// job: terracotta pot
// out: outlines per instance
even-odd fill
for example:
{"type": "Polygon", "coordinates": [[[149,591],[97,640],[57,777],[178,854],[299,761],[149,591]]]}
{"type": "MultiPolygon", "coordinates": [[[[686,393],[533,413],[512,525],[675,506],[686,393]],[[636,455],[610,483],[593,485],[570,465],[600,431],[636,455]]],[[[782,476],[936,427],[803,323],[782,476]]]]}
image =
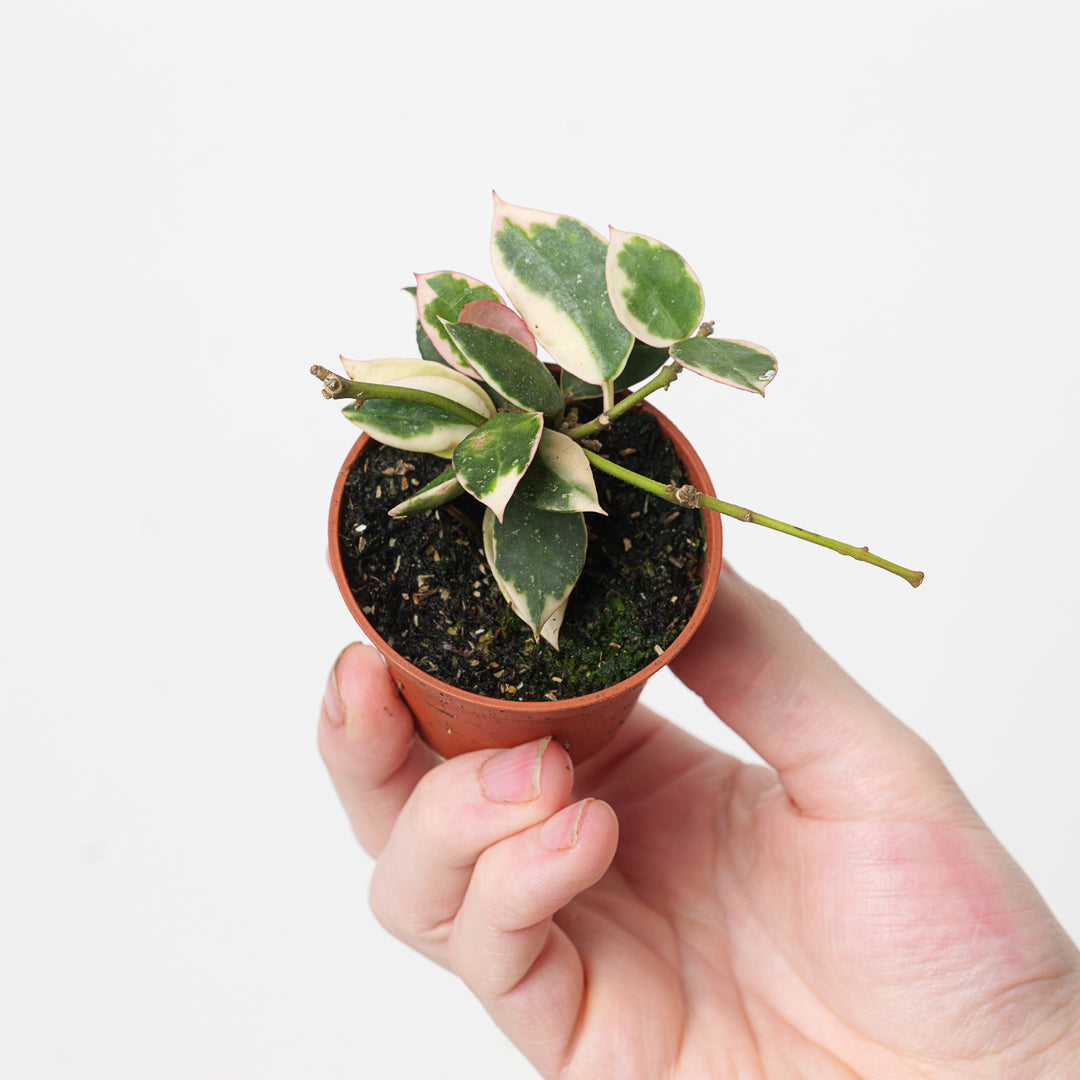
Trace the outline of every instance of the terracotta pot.
{"type": "MultiPolygon", "coordinates": [[[[338,475],[329,513],[329,547],[332,566],[342,596],[367,639],[380,651],[414,717],[422,737],[446,758],[471,750],[518,745],[549,734],[565,746],[575,762],[583,761],[609,743],[629,713],[649,677],[672,661],[697,630],[712,600],[720,574],[722,541],[720,517],[715,513],[703,513],[705,547],[701,597],[683,631],[662,654],[631,677],[596,693],[553,702],[508,701],[479,695],[438,680],[407,661],[386,643],[362,612],[346,580],[338,546],[338,525],[341,501],[348,474],[370,439],[364,433],[352,447],[338,475]]],[[[704,493],[715,494],[703,464],[684,436],[663,414],[645,405],[656,417],[664,434],[672,441],[689,474],[691,483],[704,493]]]]}

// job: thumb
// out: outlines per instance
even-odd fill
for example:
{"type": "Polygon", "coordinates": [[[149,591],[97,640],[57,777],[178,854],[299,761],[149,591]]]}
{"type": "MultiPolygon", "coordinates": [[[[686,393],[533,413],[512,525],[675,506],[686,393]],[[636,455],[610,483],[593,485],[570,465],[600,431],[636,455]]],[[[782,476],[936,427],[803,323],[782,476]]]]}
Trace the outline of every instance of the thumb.
{"type": "Polygon", "coordinates": [[[887,711],[834,662],[783,607],[725,566],[712,607],[699,631],[671,665],[675,674],[776,770],[789,797],[805,813],[824,816],[861,816],[894,810],[902,803],[945,794],[955,799],[956,787],[938,758],[918,736],[887,711]]]}

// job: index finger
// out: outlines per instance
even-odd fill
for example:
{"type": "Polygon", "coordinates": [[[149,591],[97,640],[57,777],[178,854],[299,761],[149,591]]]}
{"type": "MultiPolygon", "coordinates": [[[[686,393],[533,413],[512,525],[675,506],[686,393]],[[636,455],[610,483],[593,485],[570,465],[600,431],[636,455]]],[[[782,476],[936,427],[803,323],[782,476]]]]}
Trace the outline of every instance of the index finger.
{"type": "Polygon", "coordinates": [[[318,747],[358,841],[373,856],[383,848],[397,817],[416,784],[439,760],[433,751],[416,736],[412,717],[375,649],[354,643],[340,653],[328,680],[318,728],[318,747]]]}
{"type": "Polygon", "coordinates": [[[900,803],[929,797],[955,787],[940,761],[918,736],[887,711],[833,661],[784,608],[725,566],[714,602],[701,628],[670,666],[677,676],[776,770],[789,798],[805,813],[823,816],[860,816],[895,810],[900,803]]]}

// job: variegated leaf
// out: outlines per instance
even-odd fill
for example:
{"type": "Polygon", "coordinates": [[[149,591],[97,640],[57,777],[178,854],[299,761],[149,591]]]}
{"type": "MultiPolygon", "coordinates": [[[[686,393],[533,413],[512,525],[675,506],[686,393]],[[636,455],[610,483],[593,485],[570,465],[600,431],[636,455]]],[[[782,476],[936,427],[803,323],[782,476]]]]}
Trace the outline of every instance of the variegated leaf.
{"type": "Polygon", "coordinates": [[[551,644],[557,650],[559,635],[566,612],[569,600],[569,596],[555,610],[544,623],[540,630],[540,636],[551,644]]]}
{"type": "MultiPolygon", "coordinates": [[[[370,399],[343,410],[346,417],[384,444],[402,449],[441,454],[452,450],[475,427],[431,405],[396,400],[370,399]]],[[[414,388],[448,398],[483,416],[492,416],[495,407],[480,385],[443,364],[414,359],[389,359],[357,362],[341,357],[342,362],[349,376],[357,381],[414,388]]]]}
{"type": "Polygon", "coordinates": [[[777,374],[776,356],[762,347],[746,341],[699,337],[691,337],[670,345],[670,355],[684,366],[708,378],[740,389],[752,391],[764,395],[765,388],[777,374]]]}
{"type": "Polygon", "coordinates": [[[490,399],[478,382],[472,382],[466,386],[451,378],[440,375],[416,375],[396,380],[390,385],[416,389],[441,396],[465,406],[481,416],[490,417],[495,411],[490,399]]]}
{"type": "Polygon", "coordinates": [[[409,402],[380,399],[370,399],[342,409],[345,417],[360,427],[370,436],[387,445],[395,448],[442,454],[453,449],[466,436],[477,429],[433,406],[409,402]]]}
{"type": "Polygon", "coordinates": [[[612,229],[606,257],[606,280],[611,303],[620,321],[637,338],[654,347],[665,347],[694,333],[700,324],[704,310],[703,294],[698,278],[680,255],[668,246],[647,236],[612,229]]]}
{"type": "MultiPolygon", "coordinates": [[[[540,635],[549,621],[563,610],[584,565],[587,540],[587,528],[582,514],[563,514],[534,509],[522,501],[515,499],[509,503],[501,523],[490,510],[484,514],[483,531],[485,553],[498,587],[512,608],[536,635],[540,635]]],[[[558,624],[543,636],[558,648],[558,624]]]]}
{"type": "Polygon", "coordinates": [[[452,397],[489,418],[496,411],[494,403],[474,377],[467,377],[458,370],[441,362],[411,358],[394,358],[360,361],[339,357],[349,378],[356,381],[383,384],[401,384],[405,379],[422,376],[444,378],[454,382],[473,397],[452,397]]]}
{"type": "Polygon", "coordinates": [[[543,429],[543,417],[538,413],[514,413],[497,414],[462,440],[454,451],[453,464],[458,479],[464,489],[489,508],[501,521],[507,503],[535,455],[543,429]]]}
{"type": "Polygon", "coordinates": [[[418,513],[441,506],[462,494],[464,490],[457,478],[451,465],[432,481],[392,508],[389,512],[390,517],[401,517],[418,513]]]}
{"type": "Polygon", "coordinates": [[[546,428],[542,433],[538,450],[528,471],[518,484],[515,496],[535,508],[559,513],[582,512],[606,513],[599,504],[592,467],[580,446],[567,436],[546,428]]]}
{"type": "Polygon", "coordinates": [[[456,322],[463,307],[476,299],[487,299],[502,303],[501,297],[495,290],[478,279],[459,273],[441,271],[416,275],[416,298],[418,317],[425,332],[440,355],[448,364],[471,375],[471,371],[446,334],[441,320],[456,322]]]}
{"type": "Polygon", "coordinates": [[[419,353],[424,360],[438,363],[446,367],[451,366],[445,363],[426,332],[418,318],[415,324],[415,335],[419,353]]]}
{"type": "Polygon", "coordinates": [[[492,388],[504,398],[520,408],[556,416],[563,409],[563,398],[555,379],[543,363],[515,340],[507,335],[484,326],[446,323],[444,327],[460,352],[492,388]]]}
{"type": "Polygon", "coordinates": [[[517,312],[501,302],[488,299],[478,299],[465,304],[459,312],[458,323],[485,326],[511,337],[535,356],[538,352],[536,340],[517,312]]]}
{"type": "Polygon", "coordinates": [[[491,249],[497,279],[537,339],[559,365],[585,381],[596,384],[607,382],[621,372],[634,338],[618,320],[608,299],[604,268],[606,243],[598,233],[574,218],[509,205],[496,196],[491,249]]]}
{"type": "MultiPolygon", "coordinates": [[[[623,370],[615,380],[614,389],[616,393],[630,388],[652,377],[670,358],[669,350],[655,348],[635,339],[631,353],[623,370]]],[[[587,383],[563,370],[560,380],[560,385],[564,396],[570,395],[574,401],[602,397],[602,387],[587,383]]]]}

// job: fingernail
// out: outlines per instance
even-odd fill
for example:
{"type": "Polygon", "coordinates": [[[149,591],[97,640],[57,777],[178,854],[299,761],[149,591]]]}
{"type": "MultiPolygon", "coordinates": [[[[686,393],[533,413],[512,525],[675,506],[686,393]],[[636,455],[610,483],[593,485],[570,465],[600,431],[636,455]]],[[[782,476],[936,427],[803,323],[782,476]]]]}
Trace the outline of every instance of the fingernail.
{"type": "Polygon", "coordinates": [[[558,812],[545,822],[540,831],[540,843],[550,851],[566,850],[575,846],[578,840],[581,822],[587,808],[594,799],[585,799],[558,812]]]}
{"type": "Polygon", "coordinates": [[[345,721],[345,711],[337,686],[337,668],[341,658],[340,654],[328,678],[324,696],[323,707],[329,722],[332,726],[342,726],[345,721]]]}
{"type": "Polygon", "coordinates": [[[501,803],[526,803],[534,800],[540,796],[540,773],[544,754],[551,740],[549,736],[536,743],[530,743],[496,753],[483,762],[478,773],[482,793],[488,800],[501,803]]]}

